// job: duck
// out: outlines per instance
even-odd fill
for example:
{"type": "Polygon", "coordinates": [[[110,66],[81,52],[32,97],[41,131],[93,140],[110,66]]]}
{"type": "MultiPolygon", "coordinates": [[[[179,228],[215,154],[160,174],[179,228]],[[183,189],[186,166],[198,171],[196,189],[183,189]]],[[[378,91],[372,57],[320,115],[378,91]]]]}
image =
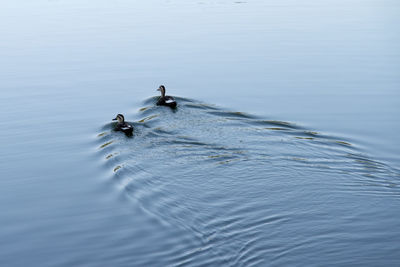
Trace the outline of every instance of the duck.
{"type": "Polygon", "coordinates": [[[115,127],[116,132],[117,131],[121,131],[125,133],[127,135],[132,135],[133,130],[133,126],[125,121],[124,117],[122,114],[118,114],[113,120],[114,121],[118,121],[118,122],[115,127]]]}
{"type": "Polygon", "coordinates": [[[168,107],[174,108],[178,105],[177,104],[175,100],[172,96],[166,96],[165,93],[165,87],[164,85],[160,85],[158,89],[156,90],[161,92],[161,95],[157,102],[157,105],[170,106],[168,107]]]}

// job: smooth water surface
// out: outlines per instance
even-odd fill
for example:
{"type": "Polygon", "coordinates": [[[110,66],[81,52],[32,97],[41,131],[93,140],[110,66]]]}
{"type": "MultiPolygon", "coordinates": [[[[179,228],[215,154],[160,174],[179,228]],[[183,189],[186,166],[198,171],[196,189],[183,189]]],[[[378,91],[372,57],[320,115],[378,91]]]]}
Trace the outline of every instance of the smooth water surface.
{"type": "Polygon", "coordinates": [[[1,155],[0,160],[0,266],[323,266],[336,265],[400,266],[400,208],[399,116],[400,112],[399,46],[400,2],[387,0],[285,1],[74,1],[8,1],[0,4],[0,126],[1,155]],[[167,93],[177,97],[177,110],[155,106],[157,86],[166,84],[167,93]],[[121,112],[136,128],[131,138],[113,130],[111,119],[121,112]]]}

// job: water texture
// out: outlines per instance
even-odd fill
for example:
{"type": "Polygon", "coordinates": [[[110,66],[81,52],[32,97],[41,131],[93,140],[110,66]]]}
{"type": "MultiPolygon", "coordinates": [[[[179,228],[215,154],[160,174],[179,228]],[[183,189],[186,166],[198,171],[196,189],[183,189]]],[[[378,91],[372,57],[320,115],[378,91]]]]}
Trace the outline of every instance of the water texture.
{"type": "MultiPolygon", "coordinates": [[[[132,138],[125,137],[122,133],[113,131],[113,125],[107,123],[99,134],[97,144],[106,165],[112,173],[110,178],[119,189],[121,194],[166,230],[166,237],[157,230],[148,229],[155,243],[147,253],[140,253],[140,247],[134,257],[139,265],[225,265],[229,266],[290,265],[301,261],[314,264],[327,263],[334,265],[347,264],[398,263],[396,243],[400,235],[398,222],[392,220],[390,211],[384,211],[374,206],[381,197],[390,202],[400,203],[400,173],[362,153],[351,141],[323,135],[292,123],[263,118],[239,112],[229,111],[193,100],[178,98],[179,104],[177,110],[155,106],[153,98],[145,101],[145,105],[134,117],[135,134],[132,138]],[[359,242],[365,238],[370,228],[381,242],[359,242]],[[384,218],[379,226],[369,217],[378,215],[384,218]],[[394,229],[384,242],[385,229],[394,229]],[[379,257],[383,254],[387,255],[384,261],[379,257]]],[[[138,230],[138,237],[143,230],[143,224],[138,230]]]]}
{"type": "Polygon", "coordinates": [[[0,266],[81,267],[179,266],[400,266],[399,152],[400,80],[400,2],[396,0],[273,0],[219,1],[149,0],[145,1],[19,0],[0,2],[0,266]],[[167,94],[176,97],[179,104],[176,110],[156,106],[156,90],[162,83],[166,86],[167,94]],[[132,138],[113,130],[112,119],[120,112],[136,127],[132,138]]]}

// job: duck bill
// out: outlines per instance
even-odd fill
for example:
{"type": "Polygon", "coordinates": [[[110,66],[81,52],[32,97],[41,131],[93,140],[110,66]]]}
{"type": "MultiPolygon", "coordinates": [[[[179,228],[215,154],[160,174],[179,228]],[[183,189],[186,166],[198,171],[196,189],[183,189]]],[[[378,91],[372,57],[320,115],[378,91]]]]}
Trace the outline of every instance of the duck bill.
{"type": "Polygon", "coordinates": [[[117,117],[111,120],[115,121],[117,120],[117,117]]]}

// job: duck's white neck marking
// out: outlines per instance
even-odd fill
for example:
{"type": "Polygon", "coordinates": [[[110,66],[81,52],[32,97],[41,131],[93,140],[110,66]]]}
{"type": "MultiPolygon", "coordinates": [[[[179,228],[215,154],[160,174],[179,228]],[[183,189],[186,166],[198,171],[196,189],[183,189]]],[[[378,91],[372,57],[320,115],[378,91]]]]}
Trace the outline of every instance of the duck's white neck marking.
{"type": "Polygon", "coordinates": [[[161,96],[164,97],[165,97],[165,87],[164,86],[160,86],[159,89],[160,93],[161,91],[161,96]]]}
{"type": "Polygon", "coordinates": [[[124,121],[124,117],[120,115],[119,116],[118,114],[117,119],[119,123],[123,123],[124,121]]]}

